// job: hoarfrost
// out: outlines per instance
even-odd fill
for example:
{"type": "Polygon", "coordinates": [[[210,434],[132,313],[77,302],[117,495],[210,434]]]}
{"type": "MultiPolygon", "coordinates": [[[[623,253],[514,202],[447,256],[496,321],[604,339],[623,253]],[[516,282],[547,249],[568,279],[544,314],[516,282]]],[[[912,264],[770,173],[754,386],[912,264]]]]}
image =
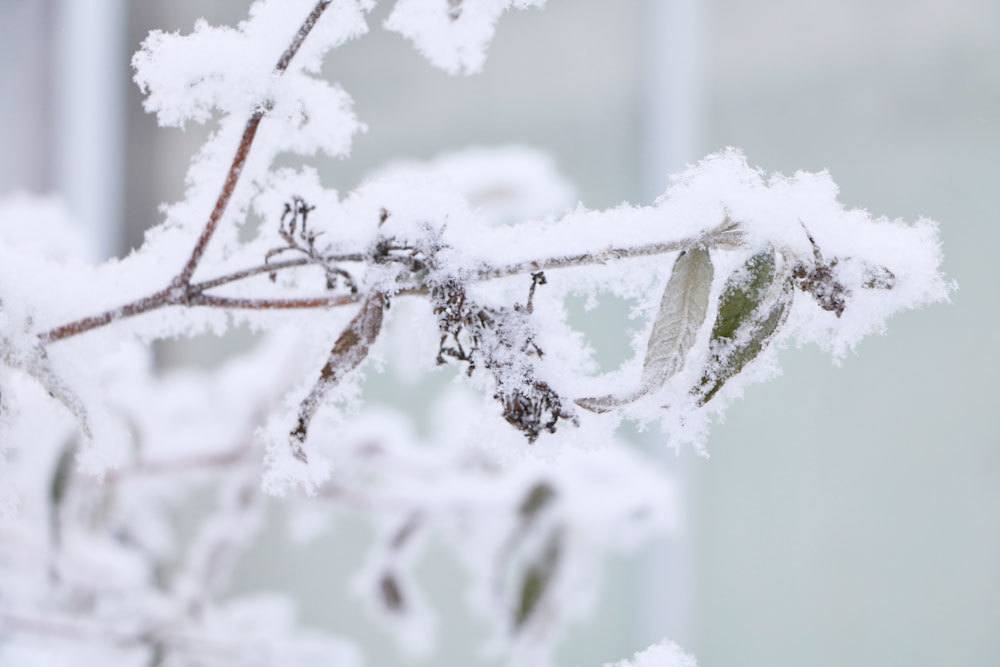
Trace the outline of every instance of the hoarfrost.
{"type": "MultiPolygon", "coordinates": [[[[768,175],[731,148],[710,156],[673,178],[667,192],[652,204],[588,211],[547,157],[527,148],[474,149],[429,160],[390,164],[344,195],[325,186],[315,169],[272,168],[279,154],[345,156],[360,125],[346,93],[317,77],[325,52],[365,33],[372,0],[259,0],[235,29],[199,22],[188,35],[152,32],[133,61],[146,106],[166,126],[217,121],[213,134],[191,162],[184,200],[169,206],[136,253],[100,264],[58,203],[17,194],[0,202],[0,625],[57,638],[49,643],[27,637],[3,644],[3,659],[31,663],[172,664],[222,655],[226,664],[358,664],[358,652],[338,638],[299,630],[286,598],[223,596],[235,563],[260,535],[272,492],[294,511],[309,502],[308,532],[315,534],[339,511],[362,512],[380,529],[354,587],[367,609],[417,655],[434,647],[435,610],[413,573],[431,538],[448,543],[470,575],[470,605],[491,623],[491,650],[514,664],[549,664],[554,644],[595,602],[602,558],[672,530],[676,507],[671,481],[649,458],[630,449],[618,431],[623,420],[660,427],[666,445],[705,449],[710,425],[751,384],[777,373],[776,348],[815,343],[839,362],[867,335],[884,331],[891,316],[948,298],[936,223],[885,219],[842,205],[830,174],[768,175]],[[566,315],[570,297],[595,301],[607,293],[629,299],[638,327],[630,359],[613,372],[598,373],[593,351],[566,315]],[[149,342],[204,333],[222,335],[238,325],[259,334],[255,348],[219,368],[157,373],[149,342]],[[384,364],[411,370],[401,389],[422,395],[428,433],[365,400],[365,377],[384,364]],[[420,378],[434,365],[450,367],[452,380],[435,396],[424,396],[420,378]],[[237,233],[252,211],[262,222],[254,235],[237,233]],[[200,494],[214,501],[194,517],[189,498],[200,494]],[[173,519],[181,514],[198,525],[185,535],[173,519]]],[[[478,71],[498,18],[511,8],[541,7],[543,0],[399,0],[386,23],[451,73],[478,71]]],[[[693,667],[694,661],[665,642],[612,667],[693,667]]]]}
{"type": "Polygon", "coordinates": [[[543,6],[546,0],[398,0],[385,25],[389,29],[410,39],[421,53],[433,64],[451,74],[474,74],[481,70],[485,61],[487,49],[494,36],[497,22],[503,13],[513,8],[520,9],[543,6]]]}
{"type": "Polygon", "coordinates": [[[697,667],[694,658],[683,652],[676,644],[666,640],[637,653],[630,659],[615,663],[608,663],[603,667],[697,667]]]}

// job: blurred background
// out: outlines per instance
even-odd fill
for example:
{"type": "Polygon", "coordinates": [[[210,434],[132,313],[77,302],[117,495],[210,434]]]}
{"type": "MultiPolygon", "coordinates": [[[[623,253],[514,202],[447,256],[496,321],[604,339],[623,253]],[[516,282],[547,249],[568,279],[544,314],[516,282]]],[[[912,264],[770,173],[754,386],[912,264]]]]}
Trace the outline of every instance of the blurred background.
{"type": "MultiPolygon", "coordinates": [[[[868,340],[839,369],[814,349],[786,350],[783,377],[751,389],[713,432],[708,460],[686,451],[675,456],[648,434],[640,446],[659,448],[684,485],[684,528],[678,538],[612,564],[598,617],[567,640],[564,665],[599,664],[669,635],[695,654],[704,667],[890,665],[996,667],[1000,662],[1000,292],[995,259],[1000,243],[996,201],[1000,180],[1000,3],[996,0],[550,0],[546,10],[511,13],[503,19],[482,75],[452,78],[432,68],[399,37],[380,30],[331,54],[326,72],[354,97],[358,114],[372,129],[357,139],[351,159],[323,165],[326,182],[348,192],[366,172],[396,157],[423,158],[470,145],[528,144],[551,152],[590,208],[650,200],[664,189],[667,173],[729,144],[743,148],[751,162],[771,171],[831,170],[846,204],[909,219],[927,216],[942,222],[947,272],[960,286],[951,304],[897,318],[888,337],[868,340]]],[[[207,129],[159,130],[130,80],[129,57],[149,29],[189,30],[197,17],[230,24],[245,16],[246,0],[0,0],[0,194],[20,190],[61,195],[107,256],[127,252],[158,219],[157,204],[181,198],[186,163],[207,129]]],[[[263,546],[242,566],[242,587],[280,587],[297,593],[306,622],[364,638],[373,650],[370,665],[392,665],[402,661],[356,610],[343,582],[318,583],[301,572],[356,567],[365,546],[363,529],[349,527],[306,551],[263,546]]],[[[445,553],[424,568],[432,590],[445,599],[446,647],[426,664],[473,666],[476,627],[460,613],[445,553]]],[[[627,335],[619,326],[628,304],[607,302],[589,320],[587,332],[608,368],[620,363],[627,335]]]]}

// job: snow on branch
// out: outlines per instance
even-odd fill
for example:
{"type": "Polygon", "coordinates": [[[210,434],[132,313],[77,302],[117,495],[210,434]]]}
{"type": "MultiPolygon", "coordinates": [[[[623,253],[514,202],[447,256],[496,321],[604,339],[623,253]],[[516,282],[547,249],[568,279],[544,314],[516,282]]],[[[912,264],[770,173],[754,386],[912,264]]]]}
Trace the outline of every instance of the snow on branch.
{"type": "MultiPolygon", "coordinates": [[[[304,107],[308,82],[323,83],[305,74],[318,72],[325,52],[368,32],[364,14],[371,4],[354,0],[260,0],[252,5],[249,18],[235,28],[211,26],[203,20],[198,21],[189,35],[153,30],[132,60],[136,82],[147,96],[143,106],[165,126],[181,126],[188,121],[204,123],[217,111],[229,115],[245,115],[270,107],[273,116],[283,116],[282,108],[304,107]]],[[[325,110],[327,116],[339,106],[334,98],[334,104],[325,110]]]]}
{"type": "MultiPolygon", "coordinates": [[[[64,210],[20,195],[0,203],[0,632],[15,637],[12,650],[70,660],[82,642],[92,664],[358,664],[358,654],[341,639],[300,630],[286,597],[229,595],[228,584],[240,557],[258,541],[273,495],[281,496],[295,534],[312,534],[345,513],[360,513],[376,525],[376,538],[353,588],[370,612],[416,654],[434,647],[434,607],[414,575],[429,538],[447,542],[469,572],[472,604],[493,628],[491,648],[513,664],[549,664],[556,642],[594,603],[602,556],[670,531],[675,510],[669,478],[619,436],[622,422],[658,426],[665,446],[706,448],[710,426],[747,387],[778,372],[776,349],[814,343],[840,361],[867,335],[884,332],[892,316],[948,298],[936,223],[885,219],[843,205],[829,173],[766,174],[733,148],[711,155],[674,177],[666,193],[650,204],[591,211],[574,203],[573,189],[546,158],[527,148],[483,149],[385,167],[346,195],[326,188],[313,168],[274,169],[279,154],[343,156],[361,126],[344,91],[318,77],[324,53],[367,32],[368,0],[259,0],[235,29],[198,22],[188,35],[152,32],[132,61],[148,108],[166,127],[215,121],[215,131],[191,162],[186,192],[131,256],[94,266],[64,210]],[[601,374],[585,336],[569,324],[567,303],[582,296],[589,305],[609,294],[628,299],[641,326],[623,366],[601,374]],[[222,336],[237,326],[259,334],[256,347],[218,368],[157,373],[151,342],[207,334],[222,336]],[[421,438],[407,419],[366,402],[366,377],[385,369],[432,423],[421,438]],[[412,379],[433,372],[454,380],[433,396],[412,379]],[[252,213],[262,221],[252,238],[238,230],[252,213]],[[193,509],[198,494],[215,501],[193,509]],[[196,530],[178,529],[179,514],[196,530]]],[[[543,5],[540,0],[398,0],[386,26],[412,39],[433,63],[453,73],[478,71],[498,18],[509,9],[543,5]]],[[[694,662],[666,642],[617,667],[692,666],[694,662]]]]}
{"type": "Polygon", "coordinates": [[[607,664],[603,667],[697,667],[696,661],[671,642],[664,641],[635,654],[631,659],[612,664],[607,664]]]}
{"type": "Polygon", "coordinates": [[[521,9],[544,6],[546,0],[398,0],[385,24],[386,28],[410,39],[421,53],[434,65],[452,74],[474,74],[481,70],[485,61],[487,49],[495,34],[497,22],[501,15],[512,8],[521,9]]]}

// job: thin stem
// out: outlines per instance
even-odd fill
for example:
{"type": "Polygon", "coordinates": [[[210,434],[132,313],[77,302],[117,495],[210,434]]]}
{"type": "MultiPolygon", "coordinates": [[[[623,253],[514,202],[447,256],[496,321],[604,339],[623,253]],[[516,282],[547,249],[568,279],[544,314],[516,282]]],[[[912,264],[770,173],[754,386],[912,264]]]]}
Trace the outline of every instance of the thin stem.
{"type": "Polygon", "coordinates": [[[193,472],[199,472],[203,470],[231,466],[248,459],[252,448],[246,445],[241,445],[230,450],[221,452],[175,459],[143,461],[131,467],[109,471],[107,477],[108,482],[113,484],[127,479],[193,472]]]}
{"type": "Polygon", "coordinates": [[[569,268],[606,263],[610,261],[664,254],[684,250],[693,246],[703,245],[707,247],[738,247],[744,240],[744,235],[739,226],[727,217],[721,224],[697,236],[670,242],[657,242],[634,246],[609,247],[602,250],[526,261],[488,269],[480,272],[477,277],[480,281],[533,272],[564,268],[569,268]]]}
{"type": "Polygon", "coordinates": [[[364,262],[368,257],[363,253],[349,253],[348,254],[328,255],[321,258],[319,260],[307,257],[302,257],[294,259],[261,264],[208,280],[192,284],[191,289],[198,294],[229,283],[235,282],[262,274],[276,273],[287,269],[315,265],[320,265],[325,262],[333,263],[342,262],[364,262]]]}
{"type": "Polygon", "coordinates": [[[611,248],[591,253],[583,253],[532,260],[510,264],[481,271],[476,277],[479,280],[488,280],[541,271],[563,268],[571,268],[599,264],[605,264],[610,261],[671,253],[690,247],[696,240],[686,239],[681,241],[661,243],[653,243],[639,246],[611,248]]]}
{"type": "Polygon", "coordinates": [[[205,226],[202,230],[188,259],[181,271],[174,281],[174,287],[187,287],[211,240],[226,209],[238,182],[253,144],[258,129],[264,114],[264,110],[257,110],[248,120],[235,155],[231,164],[221,191],[205,226]]]}
{"type": "MultiPolygon", "coordinates": [[[[313,260],[306,258],[297,259],[254,266],[191,285],[186,289],[166,289],[97,315],[59,326],[40,336],[42,343],[47,344],[75,336],[120,320],[167,306],[196,306],[248,310],[285,310],[331,308],[358,303],[361,299],[356,295],[323,296],[281,299],[262,299],[218,296],[205,294],[207,290],[246,279],[257,275],[315,264],[313,260]]],[[[723,231],[672,242],[653,243],[636,246],[612,247],[590,253],[583,253],[530,260],[482,270],[474,276],[473,280],[490,280],[547,270],[579,267],[674,252],[701,243],[713,244],[718,239],[729,243],[735,238],[732,231],[723,231]]],[[[329,261],[364,262],[371,258],[359,252],[328,256],[329,261]]],[[[410,287],[397,292],[397,296],[426,294],[427,290],[422,287],[410,287]]]]}
{"type": "Polygon", "coordinates": [[[295,310],[325,308],[331,308],[353,304],[359,302],[359,297],[355,295],[323,296],[300,298],[289,298],[263,299],[217,296],[200,294],[191,297],[187,305],[239,310],[295,310]]]}
{"type": "Polygon", "coordinates": [[[77,641],[98,638],[105,640],[110,635],[114,644],[121,646],[129,646],[141,643],[138,639],[118,634],[113,629],[74,619],[38,617],[0,610],[0,628],[4,628],[20,633],[44,636],[52,636],[67,640],[73,640],[77,641]]]}
{"type": "Polygon", "coordinates": [[[171,651],[188,655],[210,656],[218,660],[225,660],[225,664],[232,664],[241,655],[239,646],[224,644],[211,637],[204,637],[192,634],[172,633],[157,637],[157,632],[135,633],[123,633],[113,626],[76,618],[31,616],[0,610],[0,629],[20,633],[69,641],[89,641],[96,640],[107,641],[120,648],[148,646],[152,640],[167,644],[171,651]]]}
{"type": "MultiPolygon", "coordinates": [[[[230,300],[220,297],[209,297],[203,293],[217,287],[236,282],[262,274],[280,272],[285,270],[318,264],[315,260],[308,258],[297,259],[262,264],[189,285],[187,289],[172,286],[112,309],[56,327],[40,335],[40,341],[45,345],[78,335],[123,319],[168,306],[194,306],[249,308],[255,306],[241,305],[229,306],[230,300]]],[[[358,253],[325,256],[323,260],[333,262],[364,262],[365,255],[358,253]]],[[[308,303],[310,308],[329,306],[330,297],[296,300],[308,303]]],[[[332,305],[346,305],[357,300],[338,301],[332,305]]],[[[241,299],[239,303],[246,303],[251,300],[241,299]]]]}
{"type": "Polygon", "coordinates": [[[107,325],[115,321],[127,318],[177,303],[174,296],[175,290],[167,288],[116,308],[107,310],[97,315],[83,318],[54,328],[39,337],[42,344],[45,345],[81,334],[107,325]]]}
{"type": "MultiPolygon", "coordinates": [[[[262,108],[254,112],[248,120],[235,155],[229,169],[221,191],[188,259],[178,275],[169,286],[157,292],[120,307],[58,327],[39,336],[43,345],[70,337],[107,325],[114,321],[130,317],[169,305],[185,304],[191,292],[191,279],[201,260],[235,191],[266,109],[262,108]]],[[[281,55],[275,66],[275,74],[280,77],[288,68],[291,62],[322,15],[330,5],[333,0],[319,0],[297,31],[291,42],[281,55]]],[[[256,274],[249,273],[243,276],[235,277],[216,283],[220,284],[256,274]]],[[[204,285],[197,293],[210,288],[204,285]]]]}
{"type": "MultiPolygon", "coordinates": [[[[174,281],[173,286],[185,288],[190,285],[191,279],[204,254],[233,195],[247,160],[261,122],[267,109],[261,108],[253,113],[247,122],[235,155],[229,169],[221,191],[205,226],[199,236],[189,258],[174,281]]],[[[303,22],[290,44],[281,55],[275,67],[275,74],[280,77],[286,70],[319,19],[333,0],[320,0],[303,22]]]]}
{"type": "Polygon", "coordinates": [[[275,71],[278,75],[284,73],[308,36],[322,15],[331,4],[333,0],[319,0],[298,30],[293,40],[280,57],[275,66],[275,71]]]}

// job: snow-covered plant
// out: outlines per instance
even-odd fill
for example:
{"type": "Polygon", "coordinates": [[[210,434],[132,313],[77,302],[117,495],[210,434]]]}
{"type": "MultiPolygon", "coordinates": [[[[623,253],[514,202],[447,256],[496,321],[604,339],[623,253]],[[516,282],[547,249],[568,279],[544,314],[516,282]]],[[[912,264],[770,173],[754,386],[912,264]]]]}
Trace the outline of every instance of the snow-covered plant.
{"type": "MultiPolygon", "coordinates": [[[[434,609],[412,573],[427,543],[451,545],[470,575],[470,603],[495,629],[488,649],[517,665],[546,665],[567,624],[589,610],[604,553],[635,547],[671,527],[675,510],[668,477],[618,436],[623,421],[660,427],[665,446],[704,448],[709,426],[746,387],[777,372],[775,349],[814,342],[840,359],[866,334],[881,333],[889,316],[947,298],[935,223],[879,219],[839,204],[828,174],[765,175],[730,148],[676,175],[666,193],[652,204],[594,211],[572,206],[572,190],[545,158],[528,149],[473,150],[427,162],[390,165],[345,197],[323,186],[316,170],[273,167],[281,154],[344,156],[361,126],[347,93],[317,76],[326,52],[365,33],[374,0],[258,0],[235,29],[198,22],[190,34],[151,33],[133,59],[137,82],[162,126],[213,122],[214,131],[190,164],[186,194],[128,257],[93,266],[83,240],[56,203],[19,195],[0,205],[0,428],[0,663],[14,665],[357,665],[362,659],[351,642],[297,627],[291,602],[279,595],[233,596],[228,580],[262,527],[269,494],[282,496],[291,534],[307,538],[344,511],[368,517],[378,534],[354,587],[374,617],[412,652],[430,651],[436,639],[434,609]],[[585,336],[567,324],[571,296],[593,305],[602,294],[630,299],[640,328],[631,359],[613,372],[600,374],[585,336]],[[156,372],[151,342],[208,333],[221,336],[236,326],[258,333],[254,349],[212,369],[156,372]],[[404,416],[363,400],[365,373],[385,371],[419,394],[416,373],[450,373],[454,380],[428,403],[422,435],[404,416]]],[[[543,0],[397,0],[385,26],[411,39],[432,63],[452,73],[478,71],[497,19],[508,9],[543,5],[543,0]]],[[[666,642],[621,665],[692,665],[684,654],[666,642]]]]}

